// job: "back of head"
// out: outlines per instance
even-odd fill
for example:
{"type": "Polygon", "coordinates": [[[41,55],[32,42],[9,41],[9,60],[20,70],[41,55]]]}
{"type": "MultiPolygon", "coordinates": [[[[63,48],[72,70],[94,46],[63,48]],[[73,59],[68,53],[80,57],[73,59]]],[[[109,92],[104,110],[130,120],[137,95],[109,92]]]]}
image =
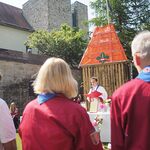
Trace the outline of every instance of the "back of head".
{"type": "Polygon", "coordinates": [[[90,78],[92,79],[90,80],[96,80],[94,81],[98,82],[98,78],[94,76],[90,78]]]}
{"type": "Polygon", "coordinates": [[[132,42],[131,49],[132,47],[132,53],[133,57],[136,53],[139,53],[140,58],[143,63],[144,61],[144,64],[149,65],[150,65],[149,62],[150,64],[150,32],[148,31],[144,31],[142,32],[141,32],[137,35],[135,37],[132,42]]]}
{"type": "Polygon", "coordinates": [[[65,61],[59,58],[52,57],[52,58],[47,59],[46,61],[41,67],[38,74],[36,79],[33,85],[34,85],[34,91],[36,94],[47,93],[61,93],[65,95],[66,97],[71,98],[75,97],[77,94],[78,93],[77,88],[78,87],[77,84],[76,80],[74,79],[69,66],[65,61]]]}
{"type": "Polygon", "coordinates": [[[16,107],[15,101],[14,103],[13,101],[10,105],[10,112],[14,112],[16,107]]]}

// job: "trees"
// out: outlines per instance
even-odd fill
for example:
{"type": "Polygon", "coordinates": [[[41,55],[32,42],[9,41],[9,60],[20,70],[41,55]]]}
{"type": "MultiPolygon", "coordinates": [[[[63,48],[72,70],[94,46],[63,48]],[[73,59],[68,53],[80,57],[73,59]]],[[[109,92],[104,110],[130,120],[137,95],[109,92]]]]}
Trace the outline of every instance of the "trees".
{"type": "Polygon", "coordinates": [[[105,25],[108,23],[108,19],[109,20],[114,24],[119,37],[129,59],[132,59],[130,48],[130,45],[132,40],[136,33],[137,32],[141,30],[146,30],[144,29],[150,30],[150,1],[148,0],[95,0],[91,2],[91,7],[95,10],[96,14],[96,18],[92,19],[90,22],[97,26],[105,25]],[[109,13],[108,11],[109,9],[109,13]]]}
{"type": "Polygon", "coordinates": [[[85,32],[76,28],[72,28],[69,26],[65,24],[63,25],[62,25],[60,29],[56,30],[56,29],[50,32],[43,30],[38,30],[31,34],[28,39],[26,43],[26,45],[32,48],[36,48],[38,49],[40,53],[47,55],[51,57],[59,57],[65,60],[73,67],[77,67],[79,63],[83,53],[87,44],[87,40],[85,37],[85,32]]]}

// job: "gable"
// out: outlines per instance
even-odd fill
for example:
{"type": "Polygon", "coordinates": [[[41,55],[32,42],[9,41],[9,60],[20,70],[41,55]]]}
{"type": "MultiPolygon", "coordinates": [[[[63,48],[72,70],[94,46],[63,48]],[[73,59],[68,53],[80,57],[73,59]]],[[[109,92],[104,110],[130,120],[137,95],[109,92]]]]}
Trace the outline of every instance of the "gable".
{"type": "Polygon", "coordinates": [[[99,61],[102,59],[107,61],[105,62],[111,62],[126,61],[127,59],[126,55],[125,54],[124,50],[116,33],[115,30],[114,26],[111,24],[108,25],[103,27],[96,27],[96,28],[86,50],[84,53],[80,63],[80,66],[85,65],[99,64],[103,62],[99,61]]]}

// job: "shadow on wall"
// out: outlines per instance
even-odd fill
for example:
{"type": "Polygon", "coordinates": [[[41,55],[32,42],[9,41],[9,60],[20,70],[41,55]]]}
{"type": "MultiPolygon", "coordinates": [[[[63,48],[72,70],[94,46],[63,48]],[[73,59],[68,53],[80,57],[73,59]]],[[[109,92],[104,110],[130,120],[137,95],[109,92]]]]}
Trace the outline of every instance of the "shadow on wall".
{"type": "Polygon", "coordinates": [[[24,108],[28,102],[35,98],[35,96],[34,95],[30,95],[29,93],[30,81],[29,79],[24,79],[22,82],[14,84],[12,84],[8,86],[3,87],[3,99],[5,99],[5,100],[9,106],[11,102],[15,102],[18,107],[20,113],[21,115],[24,108]]]}

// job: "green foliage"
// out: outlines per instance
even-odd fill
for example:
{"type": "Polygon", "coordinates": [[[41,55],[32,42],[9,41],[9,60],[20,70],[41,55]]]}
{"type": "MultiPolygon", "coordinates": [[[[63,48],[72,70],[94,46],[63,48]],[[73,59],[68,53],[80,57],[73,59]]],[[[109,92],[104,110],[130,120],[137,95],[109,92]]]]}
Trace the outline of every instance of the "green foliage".
{"type": "Polygon", "coordinates": [[[51,57],[58,57],[63,59],[67,62],[73,67],[77,67],[80,61],[84,51],[87,45],[87,40],[85,37],[85,32],[82,30],[77,29],[79,28],[72,28],[69,26],[65,24],[63,25],[62,25],[60,29],[56,30],[56,29],[50,32],[43,30],[38,30],[31,34],[28,39],[26,43],[26,45],[32,48],[36,48],[38,49],[40,53],[47,55],[51,57]]]}
{"type": "Polygon", "coordinates": [[[148,0],[94,0],[92,1],[91,2],[91,7],[95,10],[96,16],[97,17],[93,19],[88,23],[91,23],[97,26],[102,26],[107,24],[109,19],[115,26],[116,30],[123,46],[126,51],[127,57],[130,59],[132,59],[130,48],[131,42],[133,39],[133,38],[138,31],[145,30],[150,30],[150,1],[148,0]],[[109,11],[109,16],[108,14],[109,11]]]}

